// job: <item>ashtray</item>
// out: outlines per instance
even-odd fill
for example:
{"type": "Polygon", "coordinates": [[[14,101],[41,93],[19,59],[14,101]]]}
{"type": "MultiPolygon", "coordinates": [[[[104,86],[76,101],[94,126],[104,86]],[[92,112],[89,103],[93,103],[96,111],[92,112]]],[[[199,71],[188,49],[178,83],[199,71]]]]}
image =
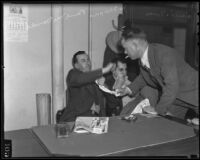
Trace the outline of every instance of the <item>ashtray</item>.
{"type": "Polygon", "coordinates": [[[121,120],[125,120],[131,122],[132,121],[136,121],[137,119],[138,118],[134,115],[132,114],[128,116],[125,116],[121,117],[121,120]]]}

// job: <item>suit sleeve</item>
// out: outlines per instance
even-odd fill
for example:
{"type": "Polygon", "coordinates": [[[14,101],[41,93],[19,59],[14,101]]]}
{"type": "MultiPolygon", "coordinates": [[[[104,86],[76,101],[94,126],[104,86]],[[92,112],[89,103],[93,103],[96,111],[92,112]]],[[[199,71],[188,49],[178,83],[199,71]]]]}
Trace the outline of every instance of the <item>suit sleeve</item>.
{"type": "Polygon", "coordinates": [[[103,75],[102,73],[102,69],[98,69],[90,72],[85,72],[73,71],[69,73],[69,75],[67,79],[67,84],[70,86],[75,87],[79,87],[86,84],[93,82],[97,79],[101,77],[103,75]]]}
{"type": "Polygon", "coordinates": [[[132,95],[138,94],[136,93],[145,86],[146,86],[146,83],[144,79],[140,73],[139,75],[131,84],[127,86],[132,92],[132,95]]]}
{"type": "Polygon", "coordinates": [[[155,107],[157,112],[162,115],[165,115],[169,106],[170,107],[171,103],[172,104],[176,97],[178,93],[179,87],[179,82],[177,70],[175,58],[171,55],[167,56],[166,55],[161,64],[161,74],[163,78],[164,82],[164,84],[162,88],[162,94],[159,101],[155,107]]]}

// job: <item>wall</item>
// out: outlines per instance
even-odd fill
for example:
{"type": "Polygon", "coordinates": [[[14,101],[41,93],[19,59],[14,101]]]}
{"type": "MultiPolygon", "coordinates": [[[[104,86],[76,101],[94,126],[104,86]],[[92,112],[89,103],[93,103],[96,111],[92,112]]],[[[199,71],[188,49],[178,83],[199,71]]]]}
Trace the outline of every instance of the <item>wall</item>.
{"type": "Polygon", "coordinates": [[[65,4],[64,7],[63,12],[64,10],[64,15],[63,20],[64,18],[64,70],[65,84],[65,88],[67,88],[66,83],[66,78],[67,74],[72,67],[72,62],[71,64],[72,57],[76,51],[82,50],[88,52],[88,5],[86,4],[65,4]]]}
{"type": "MultiPolygon", "coordinates": [[[[93,70],[102,66],[103,62],[104,51],[106,46],[105,41],[106,35],[111,31],[115,29],[112,26],[112,20],[114,20],[116,24],[118,24],[117,17],[118,19],[118,14],[122,13],[122,4],[91,4],[89,9],[89,4],[78,4],[76,5],[73,4],[69,5],[64,5],[64,16],[65,14],[64,23],[64,45],[65,63],[65,78],[68,72],[72,67],[71,63],[72,57],[74,53],[80,50],[84,50],[91,55],[92,65],[93,70]],[[88,12],[90,12],[90,16],[88,16],[88,12]]],[[[65,82],[66,89],[67,87],[65,82]]]]}
{"type": "Polygon", "coordinates": [[[103,66],[103,58],[106,45],[105,40],[106,37],[108,33],[114,30],[115,30],[112,25],[112,21],[113,19],[116,25],[118,24],[118,15],[122,13],[122,5],[120,4],[95,4],[91,5],[91,44],[90,44],[92,56],[92,63],[93,69],[95,69],[103,66]]]}
{"type": "Polygon", "coordinates": [[[41,25],[34,25],[37,27],[32,27],[28,32],[28,42],[5,42],[4,45],[4,103],[4,127],[5,131],[12,130],[27,128],[32,126],[37,125],[36,102],[36,93],[51,93],[51,33],[51,29],[49,23],[42,24],[42,22],[49,18],[51,14],[50,5],[32,5],[27,5],[28,9],[28,24],[36,24],[41,23],[41,25]]]}

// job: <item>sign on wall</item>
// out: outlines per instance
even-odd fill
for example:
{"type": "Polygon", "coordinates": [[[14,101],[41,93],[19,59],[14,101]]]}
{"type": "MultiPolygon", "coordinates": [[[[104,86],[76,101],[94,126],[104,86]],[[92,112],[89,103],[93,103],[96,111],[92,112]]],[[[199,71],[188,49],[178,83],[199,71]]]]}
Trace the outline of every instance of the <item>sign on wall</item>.
{"type": "Polygon", "coordinates": [[[4,5],[4,29],[4,41],[11,42],[27,42],[28,40],[28,10],[27,6],[16,4],[6,4],[8,5],[4,5]]]}

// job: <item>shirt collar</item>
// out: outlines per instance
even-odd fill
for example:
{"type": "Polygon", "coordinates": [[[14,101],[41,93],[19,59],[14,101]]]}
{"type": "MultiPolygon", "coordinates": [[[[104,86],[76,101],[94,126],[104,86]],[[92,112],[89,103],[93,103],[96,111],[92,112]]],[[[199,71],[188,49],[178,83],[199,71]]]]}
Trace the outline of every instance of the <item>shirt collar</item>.
{"type": "Polygon", "coordinates": [[[150,66],[148,58],[148,45],[144,52],[143,56],[141,58],[142,65],[146,66],[146,67],[150,68],[150,66]]]}

